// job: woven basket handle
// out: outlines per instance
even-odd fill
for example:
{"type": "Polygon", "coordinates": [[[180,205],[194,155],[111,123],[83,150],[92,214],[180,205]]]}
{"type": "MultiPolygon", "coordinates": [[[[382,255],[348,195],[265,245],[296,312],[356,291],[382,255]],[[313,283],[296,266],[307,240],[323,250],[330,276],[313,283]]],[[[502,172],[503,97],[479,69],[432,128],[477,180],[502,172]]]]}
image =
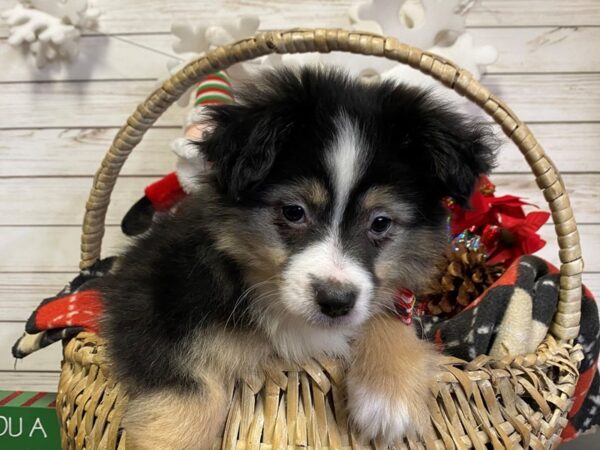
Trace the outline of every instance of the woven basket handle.
{"type": "Polygon", "coordinates": [[[380,56],[408,65],[436,79],[478,105],[501,126],[505,133],[518,147],[526,159],[551,210],[559,245],[560,269],[560,293],[558,309],[550,329],[554,336],[563,340],[574,339],[579,333],[581,290],[581,275],[583,268],[579,235],[567,192],[556,168],[525,124],[500,100],[493,95],[468,72],[445,59],[398,42],[395,38],[388,38],[363,32],[351,32],[334,29],[295,29],[297,30],[265,32],[225,47],[218,48],[188,64],[159,87],[137,108],[117,134],[96,175],[86,207],[81,246],[81,268],[87,268],[100,258],[101,243],[104,232],[104,222],[111,194],[122,166],[134,147],[141,141],[144,134],[165,111],[174,102],[189,88],[206,75],[225,69],[234,64],[272,53],[293,53],[342,51],[366,55],[380,56]]]}

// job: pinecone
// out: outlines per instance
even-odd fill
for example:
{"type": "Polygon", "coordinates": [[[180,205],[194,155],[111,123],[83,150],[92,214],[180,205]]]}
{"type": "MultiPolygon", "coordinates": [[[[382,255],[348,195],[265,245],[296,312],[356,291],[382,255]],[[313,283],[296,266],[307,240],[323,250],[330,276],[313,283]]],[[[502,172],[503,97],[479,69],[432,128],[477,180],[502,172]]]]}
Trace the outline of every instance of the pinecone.
{"type": "Polygon", "coordinates": [[[504,273],[503,265],[487,265],[487,255],[480,249],[469,248],[465,242],[456,242],[441,261],[439,265],[439,276],[426,291],[421,295],[419,300],[425,304],[429,313],[449,318],[461,311],[479,296],[482,292],[496,281],[504,273]]]}

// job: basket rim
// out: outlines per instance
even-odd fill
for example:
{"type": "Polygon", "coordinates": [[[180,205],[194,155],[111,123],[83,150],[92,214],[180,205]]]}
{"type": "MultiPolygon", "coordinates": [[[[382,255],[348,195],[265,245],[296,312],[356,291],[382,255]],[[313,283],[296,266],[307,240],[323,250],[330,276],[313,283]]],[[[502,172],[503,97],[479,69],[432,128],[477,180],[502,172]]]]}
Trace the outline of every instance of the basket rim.
{"type": "MultiPolygon", "coordinates": [[[[475,359],[468,361],[450,355],[442,354],[440,369],[435,378],[436,382],[462,381],[456,377],[455,371],[446,369],[454,367],[466,372],[473,373],[473,379],[477,380],[502,378],[508,376],[497,372],[492,374],[488,367],[500,370],[511,367],[525,372],[529,368],[545,364],[556,356],[560,356],[562,366],[576,377],[578,373],[578,363],[583,357],[582,345],[555,339],[552,335],[547,335],[534,352],[517,355],[506,355],[500,358],[487,355],[478,355],[475,359]]],[[[86,366],[94,364],[102,369],[108,369],[104,347],[106,340],[99,334],[87,331],[82,331],[64,343],[64,359],[86,366]]],[[[325,368],[335,365],[342,360],[332,357],[310,359],[305,363],[299,363],[280,360],[274,369],[283,372],[303,370],[311,372],[305,368],[314,362],[325,368]]],[[[333,375],[332,378],[337,380],[339,376],[333,375]]]]}

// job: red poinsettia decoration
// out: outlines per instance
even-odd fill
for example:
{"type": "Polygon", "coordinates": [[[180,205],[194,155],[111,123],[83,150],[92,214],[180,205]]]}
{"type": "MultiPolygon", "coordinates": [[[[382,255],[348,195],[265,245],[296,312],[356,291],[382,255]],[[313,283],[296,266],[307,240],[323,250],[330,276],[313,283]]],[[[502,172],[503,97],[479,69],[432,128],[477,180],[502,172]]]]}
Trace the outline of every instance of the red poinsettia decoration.
{"type": "Polygon", "coordinates": [[[498,197],[494,196],[495,186],[487,177],[481,177],[471,198],[469,207],[464,208],[450,200],[447,204],[452,214],[451,219],[451,231],[454,236],[467,230],[480,236],[488,256],[488,264],[497,264],[501,263],[508,266],[521,255],[533,253],[542,248],[546,242],[536,233],[539,229],[548,219],[550,214],[546,212],[531,212],[526,214],[522,207],[530,204],[515,196],[509,195],[498,197]]]}

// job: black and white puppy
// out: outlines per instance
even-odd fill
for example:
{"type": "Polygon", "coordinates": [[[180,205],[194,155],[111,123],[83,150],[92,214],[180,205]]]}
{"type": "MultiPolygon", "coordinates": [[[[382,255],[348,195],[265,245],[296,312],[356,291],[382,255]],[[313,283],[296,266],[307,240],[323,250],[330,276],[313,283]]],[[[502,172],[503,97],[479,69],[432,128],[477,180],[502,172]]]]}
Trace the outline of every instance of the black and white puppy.
{"type": "Polygon", "coordinates": [[[393,295],[401,286],[416,291],[428,281],[435,261],[447,245],[446,212],[441,200],[448,195],[465,204],[479,175],[489,171],[494,157],[488,130],[472,124],[420,89],[390,83],[364,84],[333,70],[306,69],[299,71],[282,70],[269,73],[237,95],[240,104],[212,107],[208,117],[213,130],[199,148],[214,165],[202,188],[129,248],[104,288],[106,315],[102,326],[116,374],[125,383],[132,397],[124,420],[128,449],[209,449],[224,424],[231,385],[277,357],[296,362],[328,354],[350,362],[347,378],[348,405],[351,422],[365,437],[394,441],[409,433],[420,433],[427,422],[427,392],[437,359],[434,349],[416,338],[412,329],[393,317],[393,295]]]}

